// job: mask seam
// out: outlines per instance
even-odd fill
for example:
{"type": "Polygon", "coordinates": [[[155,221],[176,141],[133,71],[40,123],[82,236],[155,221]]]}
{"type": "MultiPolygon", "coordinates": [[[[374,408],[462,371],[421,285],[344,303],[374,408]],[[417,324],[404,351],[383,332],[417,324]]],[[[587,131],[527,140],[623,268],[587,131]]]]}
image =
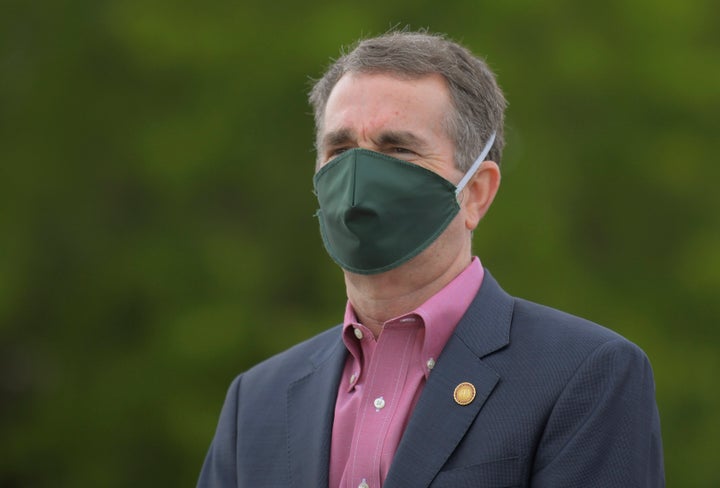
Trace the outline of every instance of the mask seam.
{"type": "Polygon", "coordinates": [[[352,267],[334,257],[331,253],[331,257],[342,267],[349,271],[359,274],[367,275],[380,273],[391,270],[409,261],[427,249],[445,230],[453,219],[458,215],[460,208],[456,202],[456,207],[452,214],[448,216],[441,226],[414,251],[408,255],[382,267],[369,270],[364,270],[352,267]]]}

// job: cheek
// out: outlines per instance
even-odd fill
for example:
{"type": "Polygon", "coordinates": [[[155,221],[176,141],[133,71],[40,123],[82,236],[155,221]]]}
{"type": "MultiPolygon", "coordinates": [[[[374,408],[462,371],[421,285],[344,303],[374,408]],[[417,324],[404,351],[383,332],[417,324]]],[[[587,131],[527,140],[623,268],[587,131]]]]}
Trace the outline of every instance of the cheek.
{"type": "Polygon", "coordinates": [[[461,209],[445,230],[429,248],[430,252],[436,256],[442,262],[450,255],[455,256],[469,238],[470,233],[465,229],[465,218],[461,209]]]}
{"type": "Polygon", "coordinates": [[[466,238],[466,223],[467,215],[464,209],[462,207],[458,213],[450,223],[441,237],[444,240],[451,246],[455,242],[466,238]]]}

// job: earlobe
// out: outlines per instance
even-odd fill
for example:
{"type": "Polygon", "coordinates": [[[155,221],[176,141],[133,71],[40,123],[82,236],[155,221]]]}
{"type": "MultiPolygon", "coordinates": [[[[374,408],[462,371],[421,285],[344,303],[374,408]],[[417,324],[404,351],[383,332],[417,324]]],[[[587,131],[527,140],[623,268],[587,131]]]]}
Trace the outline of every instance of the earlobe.
{"type": "Polygon", "coordinates": [[[465,222],[467,230],[473,231],[488,211],[495,197],[499,188],[501,177],[499,166],[493,161],[484,161],[465,189],[466,195],[463,201],[463,205],[466,217],[465,222]]]}

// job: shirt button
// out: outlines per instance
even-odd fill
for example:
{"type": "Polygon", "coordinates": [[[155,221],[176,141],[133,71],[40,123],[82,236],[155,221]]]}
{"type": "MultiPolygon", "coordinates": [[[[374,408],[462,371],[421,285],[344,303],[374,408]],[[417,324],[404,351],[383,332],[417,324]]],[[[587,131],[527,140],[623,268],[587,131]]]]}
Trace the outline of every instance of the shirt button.
{"type": "Polygon", "coordinates": [[[355,382],[357,378],[357,374],[353,373],[350,378],[350,382],[351,384],[355,383],[355,382]]]}
{"type": "Polygon", "coordinates": [[[363,479],[361,483],[358,486],[358,488],[369,488],[369,486],[365,479],[363,479]]]}
{"type": "Polygon", "coordinates": [[[435,364],[435,360],[432,358],[430,358],[426,363],[428,370],[432,370],[434,368],[435,364]]]}
{"type": "Polygon", "coordinates": [[[354,328],[354,334],[358,340],[362,340],[363,336],[363,332],[358,328],[354,328]]]}
{"type": "Polygon", "coordinates": [[[379,397],[374,400],[374,404],[375,408],[379,410],[385,407],[385,401],[383,397],[379,397]]]}

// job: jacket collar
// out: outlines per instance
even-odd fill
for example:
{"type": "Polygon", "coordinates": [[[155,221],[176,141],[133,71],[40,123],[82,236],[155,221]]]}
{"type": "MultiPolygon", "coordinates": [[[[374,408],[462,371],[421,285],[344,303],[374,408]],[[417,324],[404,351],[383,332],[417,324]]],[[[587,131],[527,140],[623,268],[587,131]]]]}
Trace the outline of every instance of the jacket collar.
{"type": "Polygon", "coordinates": [[[287,407],[286,411],[290,476],[289,485],[296,488],[315,487],[327,487],[329,482],[330,443],[332,435],[332,422],[340,377],[348,353],[341,340],[341,327],[338,326],[327,332],[330,342],[325,346],[321,345],[310,358],[307,369],[298,370],[295,380],[291,382],[287,392],[287,407]]]}
{"type": "Polygon", "coordinates": [[[486,271],[481,289],[448,342],[431,374],[410,420],[397,451],[384,485],[388,488],[407,486],[428,487],[457,446],[491,394],[501,376],[483,362],[482,358],[508,345],[513,306],[513,299],[502,290],[492,276],[486,271]],[[461,405],[454,400],[454,390],[460,383],[471,383],[477,392],[474,399],[469,405],[461,405]]]}

